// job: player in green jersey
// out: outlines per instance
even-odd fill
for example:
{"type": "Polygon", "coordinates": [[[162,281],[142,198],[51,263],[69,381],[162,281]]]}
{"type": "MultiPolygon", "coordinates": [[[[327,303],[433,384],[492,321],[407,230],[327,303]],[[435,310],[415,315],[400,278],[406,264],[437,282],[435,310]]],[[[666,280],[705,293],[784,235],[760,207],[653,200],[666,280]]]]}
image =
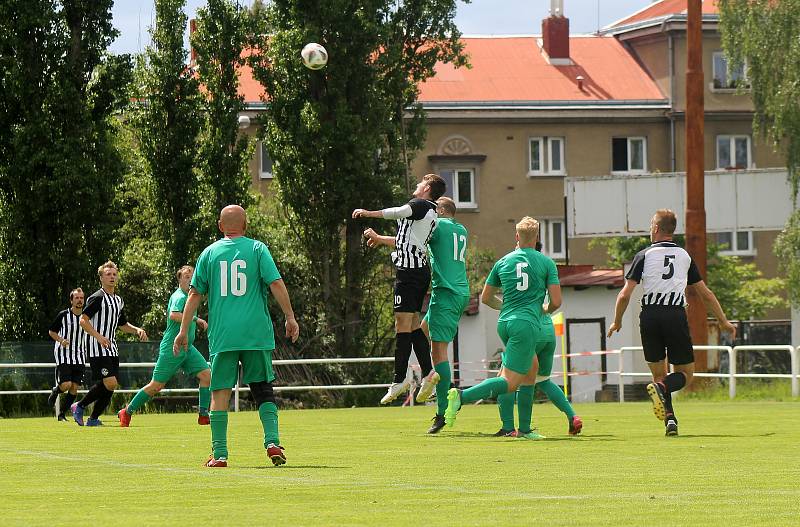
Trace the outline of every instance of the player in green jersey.
{"type": "Polygon", "coordinates": [[[535,354],[536,346],[541,330],[541,308],[546,293],[551,286],[558,284],[557,269],[553,261],[534,249],[538,238],[539,224],[534,218],[524,217],[516,226],[517,249],[506,255],[495,264],[488,277],[481,296],[481,301],[490,307],[500,310],[498,325],[498,334],[506,347],[499,376],[487,379],[475,386],[463,391],[453,388],[448,391],[448,406],[445,412],[445,421],[451,427],[462,404],[488,398],[515,391],[528,375],[535,375],[538,371],[538,361],[535,354]],[[503,295],[502,301],[496,296],[500,291],[503,295]]]}
{"type": "Polygon", "coordinates": [[[278,412],[273,391],[272,353],[275,348],[273,329],[267,302],[269,292],[275,297],[285,317],[285,334],[293,343],[298,339],[299,331],[288,292],[269,251],[264,243],[246,237],[247,219],[244,209],[235,204],[221,209],[218,227],[225,237],[206,247],[199,257],[181,322],[180,331],[174,340],[173,352],[176,356],[187,347],[192,315],[200,304],[203,295],[207,295],[209,308],[209,351],[211,358],[211,405],[210,418],[213,452],[206,464],[210,467],[226,467],[228,458],[227,439],[228,408],[232,389],[237,381],[240,362],[242,367],[242,381],[248,385],[257,407],[264,432],[264,445],[268,456],[275,466],[286,463],[284,450],[279,441],[278,424],[278,412]]]}
{"type": "Polygon", "coordinates": [[[186,265],[180,268],[176,274],[179,286],[170,297],[167,309],[167,325],[160,344],[159,355],[152,376],[152,380],[135,395],[129,404],[118,412],[121,427],[128,427],[133,414],[149,400],[162,390],[168,381],[181,369],[187,374],[196,376],[199,382],[198,424],[207,426],[210,422],[208,412],[210,404],[210,370],[205,358],[193,345],[197,326],[204,331],[208,326],[206,321],[193,315],[188,334],[188,349],[175,356],[172,350],[172,343],[179,330],[184,308],[188,295],[189,287],[194,271],[194,267],[186,265]]]}
{"type": "Polygon", "coordinates": [[[450,388],[452,377],[448,354],[448,344],[454,340],[460,319],[469,302],[469,286],[466,269],[466,252],[468,240],[468,233],[466,228],[455,220],[456,206],[453,200],[447,197],[442,197],[437,200],[437,225],[428,244],[432,270],[431,295],[427,313],[421,325],[422,329],[432,342],[432,355],[434,370],[431,375],[430,388],[426,392],[424,384],[417,396],[417,402],[423,402],[429,397],[434,384],[436,388],[437,412],[427,433],[435,434],[445,426],[444,413],[448,404],[447,393],[450,388]]]}
{"type": "MultiPolygon", "coordinates": [[[[562,299],[560,285],[548,285],[548,294],[542,308],[542,331],[536,346],[536,353],[539,363],[537,375],[528,375],[516,391],[498,396],[497,400],[502,426],[495,436],[523,437],[530,439],[540,439],[544,437],[531,430],[531,420],[534,397],[534,386],[544,393],[552,403],[568,417],[568,434],[573,435],[579,434],[582,428],[582,421],[576,414],[561,388],[550,379],[556,345],[556,335],[550,314],[559,309],[562,299]],[[519,420],[519,428],[515,430],[514,423],[514,405],[516,401],[519,420]]],[[[537,242],[536,250],[541,252],[541,243],[537,242]]]]}

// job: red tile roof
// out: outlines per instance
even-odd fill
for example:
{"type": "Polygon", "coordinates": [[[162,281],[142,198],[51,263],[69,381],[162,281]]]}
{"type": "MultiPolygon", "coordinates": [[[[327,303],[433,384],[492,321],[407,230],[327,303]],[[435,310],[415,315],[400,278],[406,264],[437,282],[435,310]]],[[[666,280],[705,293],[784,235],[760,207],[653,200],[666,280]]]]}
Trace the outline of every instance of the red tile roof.
{"type": "Polygon", "coordinates": [[[436,64],[436,76],[420,86],[420,102],[489,102],[562,101],[590,103],[600,101],[661,101],[666,99],[655,83],[616,38],[603,36],[570,37],[570,57],[575,64],[570,66],[557,66],[549,64],[541,52],[535,36],[519,37],[466,37],[462,39],[472,65],[471,69],[457,69],[448,64],[436,64]],[[582,90],[578,88],[575,78],[580,75],[584,78],[582,90]]]}
{"type": "Polygon", "coordinates": [[[239,68],[239,91],[244,97],[245,103],[254,104],[263,103],[262,97],[265,97],[265,91],[263,86],[258,81],[254,79],[252,69],[248,64],[239,68]]]}
{"type": "MultiPolygon", "coordinates": [[[[687,0],[660,0],[625,18],[610,25],[609,27],[614,27],[623,26],[651,19],[659,18],[671,15],[683,14],[687,14],[687,0]]],[[[706,15],[719,14],[717,4],[717,0],[701,0],[702,4],[702,14],[706,15]]]]}
{"type": "Polygon", "coordinates": [[[622,287],[625,281],[622,269],[595,269],[590,265],[580,265],[564,266],[558,266],[559,278],[562,287],[587,287],[591,286],[622,287]]]}

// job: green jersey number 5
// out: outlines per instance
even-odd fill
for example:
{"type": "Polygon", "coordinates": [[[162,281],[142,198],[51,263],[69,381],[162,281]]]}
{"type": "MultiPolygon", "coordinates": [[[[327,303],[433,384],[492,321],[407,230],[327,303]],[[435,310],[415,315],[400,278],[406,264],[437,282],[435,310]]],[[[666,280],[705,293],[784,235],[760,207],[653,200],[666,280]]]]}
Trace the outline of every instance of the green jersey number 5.
{"type": "Polygon", "coordinates": [[[529,283],[529,275],[523,270],[528,266],[528,262],[519,262],[516,266],[516,276],[520,281],[516,283],[516,289],[519,291],[524,291],[528,289],[529,283]]]}
{"type": "Polygon", "coordinates": [[[245,295],[247,286],[247,278],[245,274],[242,270],[246,269],[246,262],[243,260],[235,260],[229,264],[227,261],[220,261],[220,297],[228,297],[229,284],[231,294],[235,296],[241,296],[245,295]],[[230,266],[230,273],[227,271],[230,266]]]}

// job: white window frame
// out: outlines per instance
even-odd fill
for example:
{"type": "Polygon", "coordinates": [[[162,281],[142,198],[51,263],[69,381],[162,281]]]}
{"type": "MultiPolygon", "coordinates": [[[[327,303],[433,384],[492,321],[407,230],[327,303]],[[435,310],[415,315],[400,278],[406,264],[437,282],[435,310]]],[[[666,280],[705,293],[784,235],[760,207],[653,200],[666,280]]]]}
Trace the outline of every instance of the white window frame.
{"type": "Polygon", "coordinates": [[[479,167],[469,162],[461,163],[454,161],[450,161],[434,166],[434,173],[448,180],[443,174],[447,172],[452,172],[452,179],[447,183],[447,187],[444,195],[452,198],[459,210],[477,212],[478,208],[478,198],[477,193],[478,189],[479,167]],[[467,172],[471,173],[470,190],[472,193],[472,201],[461,201],[458,192],[457,181],[459,172],[467,172]]]}
{"type": "MultiPolygon", "coordinates": [[[[272,171],[263,171],[263,158],[266,147],[262,141],[257,142],[259,146],[258,163],[258,168],[260,179],[273,179],[274,175],[272,171]]],[[[273,167],[274,171],[274,160],[271,160],[273,167]]]]}
{"type": "Polygon", "coordinates": [[[562,136],[539,136],[535,137],[529,137],[528,146],[528,176],[539,176],[543,175],[550,176],[561,176],[566,175],[565,158],[565,138],[562,136]],[[560,142],[560,151],[559,160],[561,169],[557,170],[553,170],[552,155],[552,141],[560,142]],[[533,170],[533,161],[531,147],[534,142],[539,143],[539,170],[533,170]]]}
{"type": "MultiPolygon", "coordinates": [[[[731,234],[731,248],[719,250],[719,254],[726,256],[752,256],[756,255],[753,238],[753,231],[725,231],[731,234]],[[738,249],[738,234],[743,233],[744,232],[748,233],[748,241],[749,249],[738,249]]],[[[723,232],[719,232],[718,234],[723,234],[723,232]]]]}
{"type": "Polygon", "coordinates": [[[557,260],[566,258],[566,224],[564,218],[545,218],[541,220],[543,229],[540,234],[540,239],[542,242],[542,252],[553,259],[557,260]],[[552,251],[553,243],[553,236],[554,230],[553,228],[555,223],[560,224],[561,242],[561,251],[556,253],[552,251]]]}
{"type": "Polygon", "coordinates": [[[612,167],[611,174],[648,174],[648,144],[646,136],[630,136],[628,137],[624,137],[627,140],[627,169],[622,171],[616,170],[618,171],[613,170],[613,140],[616,139],[622,139],[622,137],[612,137],[612,167]],[[641,140],[643,145],[642,160],[643,169],[631,169],[631,159],[632,153],[631,142],[637,140],[641,140]]]}
{"type": "Polygon", "coordinates": [[[452,196],[455,203],[458,208],[477,208],[476,193],[476,172],[475,168],[469,167],[448,168],[448,170],[453,170],[452,196]],[[470,191],[472,199],[471,201],[465,201],[461,200],[458,194],[458,177],[460,172],[470,172],[470,191]]]}
{"type": "Polygon", "coordinates": [[[737,135],[725,134],[716,135],[715,143],[716,157],[716,164],[717,170],[746,170],[754,167],[752,159],[752,143],[750,135],[739,134],[737,135]],[[735,145],[736,139],[741,139],[743,138],[747,140],[747,157],[746,166],[741,168],[735,166],[721,167],[720,162],[719,139],[727,138],[729,143],[729,154],[732,162],[735,163],[735,145]]]}
{"type": "MultiPolygon", "coordinates": [[[[737,87],[721,86],[717,88],[716,83],[718,78],[717,63],[717,58],[721,56],[725,63],[725,78],[730,82],[730,62],[724,51],[716,51],[712,53],[712,78],[710,84],[710,90],[713,92],[734,92],[739,88],[737,87]]],[[[748,66],[746,60],[743,65],[743,69],[742,80],[743,82],[742,89],[750,89],[750,85],[748,75],[748,66]]]]}

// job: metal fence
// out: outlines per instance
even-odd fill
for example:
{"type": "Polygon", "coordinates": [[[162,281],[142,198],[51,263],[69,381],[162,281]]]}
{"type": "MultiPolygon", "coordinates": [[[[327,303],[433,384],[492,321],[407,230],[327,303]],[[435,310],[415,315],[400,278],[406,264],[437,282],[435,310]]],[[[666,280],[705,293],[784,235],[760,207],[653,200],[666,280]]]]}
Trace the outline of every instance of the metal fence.
{"type": "MultiPolygon", "coordinates": [[[[696,372],[695,377],[702,377],[727,379],[729,384],[729,395],[732,400],[736,395],[737,379],[744,378],[769,379],[789,379],[791,383],[791,392],[793,397],[800,397],[800,347],[796,348],[790,345],[744,345],[740,346],[694,346],[695,350],[718,351],[727,352],[729,369],[728,373],[696,372]],[[791,373],[750,373],[737,371],[737,356],[741,353],[754,351],[790,353],[791,373]]],[[[619,402],[624,402],[624,378],[651,377],[651,372],[626,372],[624,366],[624,355],[629,352],[642,351],[642,347],[630,346],[618,349],[599,352],[585,352],[577,355],[601,353],[618,356],[618,371],[608,372],[580,372],[580,374],[618,374],[618,382],[619,402]]],[[[286,359],[273,360],[273,365],[343,364],[393,362],[394,357],[374,357],[370,358],[286,359]]],[[[325,390],[343,390],[385,388],[390,384],[342,384],[332,385],[277,386],[274,391],[281,392],[325,390]]],[[[31,362],[29,363],[0,363],[0,373],[4,370],[16,370],[28,368],[54,368],[54,363],[31,362]]],[[[50,394],[50,390],[1,390],[0,395],[50,394]]],[[[155,362],[122,362],[119,368],[154,368],[155,362]]],[[[234,409],[239,410],[240,394],[250,390],[245,386],[241,386],[238,381],[234,389],[234,409]]],[[[165,388],[160,393],[196,393],[198,388],[165,388]]],[[[138,389],[119,389],[118,393],[136,393],[138,389]]]]}

